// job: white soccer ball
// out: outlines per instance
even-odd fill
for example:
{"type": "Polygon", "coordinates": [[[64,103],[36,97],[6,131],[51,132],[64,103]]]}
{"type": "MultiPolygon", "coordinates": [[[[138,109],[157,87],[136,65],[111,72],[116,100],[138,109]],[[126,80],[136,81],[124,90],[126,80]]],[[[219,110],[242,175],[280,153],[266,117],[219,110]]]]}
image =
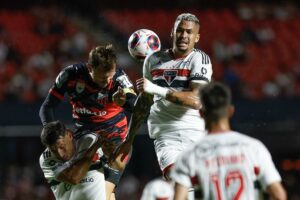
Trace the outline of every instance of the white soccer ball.
{"type": "Polygon", "coordinates": [[[161,46],[161,43],[159,38],[156,33],[150,30],[146,29],[141,29],[136,31],[130,36],[130,37],[128,41],[128,49],[131,56],[136,59],[140,61],[144,61],[145,57],[155,52],[160,50],[161,46]]]}

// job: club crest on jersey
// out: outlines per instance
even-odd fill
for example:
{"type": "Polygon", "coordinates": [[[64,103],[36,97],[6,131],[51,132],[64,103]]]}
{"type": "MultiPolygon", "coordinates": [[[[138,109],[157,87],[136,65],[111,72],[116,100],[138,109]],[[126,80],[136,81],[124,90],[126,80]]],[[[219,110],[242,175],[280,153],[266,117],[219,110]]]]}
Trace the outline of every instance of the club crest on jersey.
{"type": "Polygon", "coordinates": [[[178,71],[176,70],[164,70],[163,76],[166,81],[168,83],[169,87],[175,79],[178,73],[178,71]]]}
{"type": "Polygon", "coordinates": [[[85,87],[85,83],[81,82],[77,82],[76,85],[76,92],[78,93],[82,93],[84,91],[85,87]]]}
{"type": "Polygon", "coordinates": [[[102,94],[104,93],[99,92],[97,96],[97,100],[100,100],[105,98],[106,96],[107,98],[107,94],[102,94]]]}

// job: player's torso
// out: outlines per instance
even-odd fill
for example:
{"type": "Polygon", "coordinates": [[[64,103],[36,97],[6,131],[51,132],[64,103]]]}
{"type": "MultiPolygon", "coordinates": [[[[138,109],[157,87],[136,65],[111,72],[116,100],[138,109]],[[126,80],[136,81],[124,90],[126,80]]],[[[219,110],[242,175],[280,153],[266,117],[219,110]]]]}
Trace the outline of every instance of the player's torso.
{"type": "Polygon", "coordinates": [[[192,171],[195,170],[196,176],[193,180],[195,185],[196,189],[201,190],[204,199],[229,199],[252,200],[257,199],[259,192],[257,182],[259,170],[259,162],[256,156],[250,141],[242,137],[237,136],[234,132],[227,135],[223,135],[220,137],[215,135],[208,140],[206,138],[202,141],[201,146],[199,145],[196,151],[195,158],[196,162],[192,171]],[[197,183],[200,183],[201,188],[197,187],[197,183]]]}
{"type": "Polygon", "coordinates": [[[100,88],[97,84],[93,82],[89,73],[88,69],[85,64],[79,64],[72,67],[77,68],[72,70],[68,79],[66,91],[71,103],[72,107],[73,114],[73,118],[81,122],[86,123],[102,122],[115,116],[119,113],[124,109],[112,102],[112,96],[117,90],[117,83],[116,79],[121,75],[121,71],[117,69],[116,73],[112,80],[106,88],[100,88]]]}
{"type": "MultiPolygon", "coordinates": [[[[176,91],[184,91],[189,89],[189,84],[192,78],[192,77],[199,76],[194,69],[198,67],[196,63],[200,58],[202,61],[202,54],[196,51],[192,51],[189,55],[183,58],[174,59],[173,55],[168,51],[156,53],[149,59],[149,78],[152,82],[160,86],[169,88],[176,91]]],[[[178,127],[189,130],[197,132],[204,131],[204,123],[202,119],[201,119],[197,110],[176,104],[154,95],[154,103],[151,108],[148,124],[150,126],[149,129],[150,134],[156,135],[156,133],[163,131],[168,131],[177,130],[178,127]]],[[[201,70],[205,70],[204,68],[201,70]]]]}

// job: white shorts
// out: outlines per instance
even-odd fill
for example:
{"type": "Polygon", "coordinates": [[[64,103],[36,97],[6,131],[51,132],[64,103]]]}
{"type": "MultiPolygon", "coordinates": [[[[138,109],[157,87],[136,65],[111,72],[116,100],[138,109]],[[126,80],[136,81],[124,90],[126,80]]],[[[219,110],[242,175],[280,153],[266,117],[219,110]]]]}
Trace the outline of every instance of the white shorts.
{"type": "Polygon", "coordinates": [[[190,148],[205,135],[205,132],[189,133],[182,131],[176,131],[178,132],[174,132],[166,134],[162,134],[154,140],[154,146],[160,168],[163,173],[167,172],[174,163],[179,155],[186,150],[190,148]]]}

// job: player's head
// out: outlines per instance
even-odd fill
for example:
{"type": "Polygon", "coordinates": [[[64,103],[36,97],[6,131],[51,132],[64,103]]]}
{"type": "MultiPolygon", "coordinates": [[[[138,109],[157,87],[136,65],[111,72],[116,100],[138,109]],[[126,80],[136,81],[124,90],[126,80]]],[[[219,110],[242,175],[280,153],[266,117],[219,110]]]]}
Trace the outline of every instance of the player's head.
{"type": "Polygon", "coordinates": [[[66,161],[70,159],[74,153],[75,147],[73,139],[72,132],[69,130],[65,128],[64,124],[59,121],[55,121],[49,123],[43,127],[41,134],[41,142],[47,147],[48,147],[53,154],[60,159],[66,161]]]}
{"type": "Polygon", "coordinates": [[[229,88],[225,85],[221,83],[217,82],[211,82],[199,91],[199,93],[201,100],[202,105],[201,112],[205,120],[206,126],[207,129],[210,130],[212,124],[217,123],[218,123],[223,119],[227,120],[232,116],[234,109],[231,102],[231,93],[229,88]]]}
{"type": "Polygon", "coordinates": [[[173,40],[173,51],[178,54],[183,56],[188,54],[194,47],[197,42],[199,41],[200,37],[199,31],[200,27],[200,24],[198,19],[195,15],[188,13],[182,13],[176,18],[173,29],[172,28],[171,36],[173,40]]]}
{"type": "Polygon", "coordinates": [[[111,43],[108,45],[98,46],[91,50],[89,54],[89,56],[88,63],[91,69],[91,74],[93,81],[103,88],[107,86],[112,79],[115,73],[116,67],[116,54],[111,43]]]}

